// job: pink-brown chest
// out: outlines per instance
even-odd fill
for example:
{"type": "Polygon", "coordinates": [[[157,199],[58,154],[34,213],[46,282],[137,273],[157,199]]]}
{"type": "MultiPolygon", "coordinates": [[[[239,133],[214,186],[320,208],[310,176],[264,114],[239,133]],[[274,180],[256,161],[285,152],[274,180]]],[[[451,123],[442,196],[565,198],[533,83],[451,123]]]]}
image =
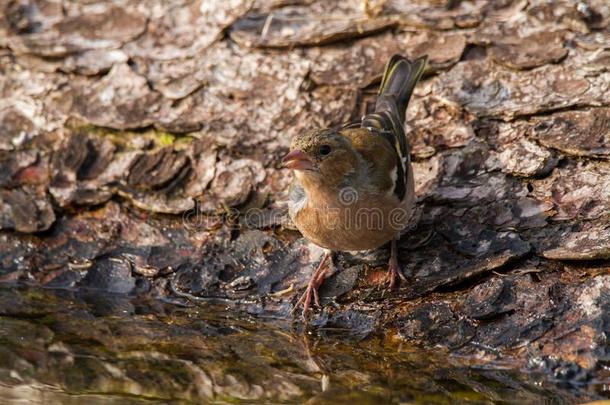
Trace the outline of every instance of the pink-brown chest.
{"type": "Polygon", "coordinates": [[[402,202],[392,195],[376,195],[360,192],[354,189],[347,187],[334,196],[327,196],[314,193],[308,194],[307,200],[301,209],[293,214],[293,221],[305,237],[321,247],[337,251],[353,251],[373,249],[385,244],[404,230],[408,223],[412,211],[413,199],[408,199],[402,202]]]}

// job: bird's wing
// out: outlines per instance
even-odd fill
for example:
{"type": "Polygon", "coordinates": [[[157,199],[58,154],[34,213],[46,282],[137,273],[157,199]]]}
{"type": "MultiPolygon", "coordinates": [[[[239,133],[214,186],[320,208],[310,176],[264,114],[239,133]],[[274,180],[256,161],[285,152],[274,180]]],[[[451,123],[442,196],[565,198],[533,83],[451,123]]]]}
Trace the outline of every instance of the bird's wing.
{"type": "Polygon", "coordinates": [[[395,193],[396,181],[398,174],[398,156],[395,148],[382,137],[368,129],[359,127],[357,128],[347,128],[340,130],[340,134],[350,139],[353,148],[363,159],[367,166],[363,173],[366,173],[365,187],[372,190],[377,194],[387,194],[391,195],[395,193]]]}
{"type": "Polygon", "coordinates": [[[394,192],[400,200],[404,200],[407,188],[408,170],[410,170],[410,152],[408,142],[404,130],[404,124],[406,109],[414,88],[421,77],[428,57],[422,57],[411,61],[399,55],[394,55],[387,64],[380,87],[374,113],[364,116],[361,123],[362,127],[386,139],[396,151],[396,169],[397,169],[394,192]]]}

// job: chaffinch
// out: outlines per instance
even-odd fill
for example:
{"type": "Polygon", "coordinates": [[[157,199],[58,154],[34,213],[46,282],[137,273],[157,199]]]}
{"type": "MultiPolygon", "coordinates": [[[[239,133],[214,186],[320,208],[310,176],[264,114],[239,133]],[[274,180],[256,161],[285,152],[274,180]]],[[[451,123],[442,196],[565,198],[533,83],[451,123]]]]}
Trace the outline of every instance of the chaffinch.
{"type": "Polygon", "coordinates": [[[397,259],[396,241],[407,227],[415,202],[413,173],[410,161],[409,148],[404,129],[406,109],[413,90],[421,76],[426,64],[427,56],[411,61],[399,55],[394,55],[387,63],[380,87],[374,113],[364,116],[361,121],[333,129],[314,130],[296,136],[291,145],[291,150],[283,159],[283,165],[293,170],[295,176],[290,192],[289,213],[295,225],[307,239],[325,249],[325,255],[310,279],[307,288],[295,306],[295,310],[302,304],[304,318],[313,301],[319,307],[318,289],[325,279],[332,251],[357,251],[373,249],[391,241],[391,252],[386,280],[391,290],[399,279],[406,280],[400,270],[397,259]]]}

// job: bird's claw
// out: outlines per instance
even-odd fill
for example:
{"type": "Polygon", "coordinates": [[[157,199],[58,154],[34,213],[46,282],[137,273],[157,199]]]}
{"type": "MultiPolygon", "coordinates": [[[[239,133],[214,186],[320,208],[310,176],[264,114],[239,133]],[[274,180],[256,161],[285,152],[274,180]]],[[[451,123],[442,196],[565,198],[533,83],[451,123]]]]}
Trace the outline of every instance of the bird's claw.
{"type": "Polygon", "coordinates": [[[313,304],[321,308],[318,290],[321,285],[324,281],[328,270],[327,265],[328,260],[331,260],[331,253],[328,251],[311,277],[305,291],[299,299],[291,311],[291,315],[293,315],[301,304],[303,308],[302,316],[304,321],[306,321],[307,312],[310,308],[313,300],[313,304]]]}
{"type": "Polygon", "coordinates": [[[291,312],[293,316],[301,304],[303,307],[302,313],[302,317],[305,321],[308,312],[312,305],[312,297],[313,299],[313,304],[317,306],[317,307],[321,307],[319,299],[318,289],[319,287],[318,283],[310,282],[307,287],[305,291],[300,298],[293,308],[291,312]]]}
{"type": "Polygon", "coordinates": [[[398,264],[397,260],[393,260],[391,259],[388,265],[388,271],[384,279],[384,282],[387,286],[387,290],[392,291],[398,284],[398,279],[404,282],[407,282],[407,278],[402,272],[398,264]]]}

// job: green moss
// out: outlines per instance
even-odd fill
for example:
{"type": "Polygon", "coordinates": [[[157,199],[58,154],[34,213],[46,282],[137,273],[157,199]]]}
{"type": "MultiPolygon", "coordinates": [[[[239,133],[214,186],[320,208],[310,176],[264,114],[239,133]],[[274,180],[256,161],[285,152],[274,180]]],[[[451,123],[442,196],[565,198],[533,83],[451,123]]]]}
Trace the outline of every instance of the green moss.
{"type": "Polygon", "coordinates": [[[157,132],[156,133],[156,139],[160,146],[168,146],[173,144],[176,140],[176,136],[170,133],[159,131],[157,132]]]}
{"type": "Polygon", "coordinates": [[[133,143],[136,138],[143,138],[152,140],[156,147],[164,147],[174,145],[180,145],[190,143],[193,138],[187,134],[177,134],[151,128],[140,130],[118,130],[80,122],[71,122],[65,126],[73,132],[88,134],[97,137],[103,137],[108,138],[115,144],[128,148],[134,147],[133,143]]]}

